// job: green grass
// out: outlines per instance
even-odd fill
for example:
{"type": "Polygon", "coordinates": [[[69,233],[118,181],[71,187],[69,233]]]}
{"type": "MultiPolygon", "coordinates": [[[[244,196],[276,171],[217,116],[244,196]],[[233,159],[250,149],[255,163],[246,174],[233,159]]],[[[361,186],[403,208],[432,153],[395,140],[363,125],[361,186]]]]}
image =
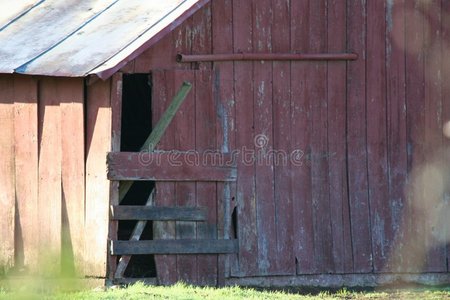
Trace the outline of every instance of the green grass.
{"type": "Polygon", "coordinates": [[[296,293],[292,293],[277,291],[258,290],[249,288],[235,287],[217,288],[206,288],[194,287],[180,283],[169,287],[147,286],[141,283],[137,283],[127,287],[112,288],[108,289],[87,290],[75,292],[53,292],[58,288],[55,286],[43,285],[42,282],[34,282],[30,284],[24,284],[20,287],[14,290],[8,291],[4,288],[0,288],[0,299],[14,299],[23,300],[44,299],[54,300],[71,299],[77,300],[88,299],[106,299],[110,300],[127,299],[131,300],[138,299],[166,299],[185,300],[208,299],[281,299],[285,300],[296,299],[419,299],[423,300],[432,299],[450,299],[450,289],[429,289],[397,290],[366,292],[356,292],[345,289],[343,289],[333,293],[324,291],[314,295],[303,295],[296,293]]]}

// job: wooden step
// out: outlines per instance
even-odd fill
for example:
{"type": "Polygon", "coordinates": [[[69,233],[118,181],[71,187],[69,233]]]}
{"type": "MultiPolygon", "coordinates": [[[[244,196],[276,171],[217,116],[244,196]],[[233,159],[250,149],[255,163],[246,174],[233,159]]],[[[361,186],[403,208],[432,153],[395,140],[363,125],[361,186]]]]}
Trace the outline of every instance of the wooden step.
{"type": "Polygon", "coordinates": [[[151,240],[147,241],[111,241],[111,255],[134,255],[157,254],[223,254],[238,253],[238,245],[237,240],[151,240]]]}
{"type": "Polygon", "coordinates": [[[120,205],[111,207],[112,215],[112,220],[142,220],[165,221],[206,221],[207,217],[207,209],[203,207],[163,207],[141,206],[128,206],[120,205]]]}

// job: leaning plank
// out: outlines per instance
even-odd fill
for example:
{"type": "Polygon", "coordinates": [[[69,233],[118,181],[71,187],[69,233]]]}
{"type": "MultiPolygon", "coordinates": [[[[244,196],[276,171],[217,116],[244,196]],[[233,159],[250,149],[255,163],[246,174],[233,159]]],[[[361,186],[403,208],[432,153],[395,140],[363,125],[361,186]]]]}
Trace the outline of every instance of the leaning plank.
{"type": "MultiPolygon", "coordinates": [[[[151,133],[141,148],[141,151],[145,151],[152,152],[155,148],[156,144],[158,144],[167,128],[181,105],[184,101],[192,86],[190,83],[185,81],[167,109],[166,109],[158,122],[153,129],[151,133]]],[[[115,278],[121,278],[123,275],[128,265],[131,258],[130,256],[122,256],[117,267],[115,274],[115,278]]],[[[123,181],[119,187],[118,199],[120,204],[133,184],[133,181],[123,181]]],[[[139,240],[146,225],[146,221],[139,221],[135,227],[131,239],[139,240]]],[[[154,190],[148,199],[146,206],[154,205],[154,190]]]]}
{"type": "Polygon", "coordinates": [[[0,78],[0,89],[2,92],[0,95],[0,124],[2,124],[2,133],[0,136],[0,186],[0,207],[2,208],[0,211],[0,273],[2,268],[8,269],[12,267],[14,263],[14,234],[15,230],[14,226],[15,204],[15,183],[14,178],[15,174],[14,161],[14,123],[13,84],[12,79],[2,75],[0,78]]]}
{"type": "Polygon", "coordinates": [[[230,253],[236,253],[238,248],[237,240],[179,240],[159,240],[137,241],[113,241],[111,249],[113,255],[134,255],[157,254],[207,254],[230,253]]]}
{"type": "Polygon", "coordinates": [[[128,206],[124,206],[112,206],[112,219],[117,220],[144,220],[167,221],[172,221],[176,220],[181,221],[202,221],[206,220],[206,216],[207,212],[206,208],[188,207],[170,207],[128,206]]]}
{"type": "Polygon", "coordinates": [[[188,152],[158,152],[154,153],[114,152],[108,153],[108,178],[111,180],[132,180],[175,181],[236,181],[236,168],[230,165],[226,162],[231,162],[231,157],[227,154],[221,154],[222,157],[218,160],[214,159],[203,159],[210,154],[204,153],[200,153],[192,155],[188,152]],[[198,158],[202,159],[194,161],[198,158]]]}

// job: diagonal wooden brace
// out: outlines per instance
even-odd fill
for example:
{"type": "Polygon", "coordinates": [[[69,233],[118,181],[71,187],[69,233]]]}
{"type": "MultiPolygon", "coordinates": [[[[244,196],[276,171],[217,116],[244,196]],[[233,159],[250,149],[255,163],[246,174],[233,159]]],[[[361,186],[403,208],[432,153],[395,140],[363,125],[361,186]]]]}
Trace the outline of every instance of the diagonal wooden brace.
{"type": "MultiPolygon", "coordinates": [[[[191,83],[185,81],[182,85],[178,92],[167,109],[162,116],[141,148],[140,151],[145,151],[152,152],[155,148],[158,143],[178,110],[186,98],[192,87],[191,83]]],[[[123,200],[133,183],[133,181],[124,181],[120,183],[119,192],[119,204],[123,200]]]]}
{"type": "MultiPolygon", "coordinates": [[[[172,101],[154,128],[144,144],[139,151],[144,151],[153,152],[160,140],[179,108],[186,98],[192,87],[191,83],[185,81],[172,101]]],[[[131,258],[131,255],[123,255],[119,260],[114,278],[122,278],[131,258]]],[[[129,240],[139,240],[148,221],[138,221],[129,240]]],[[[121,181],[119,188],[119,204],[123,200],[133,184],[133,181],[121,181]]],[[[154,205],[155,190],[153,190],[150,195],[146,203],[146,206],[154,205]]]]}

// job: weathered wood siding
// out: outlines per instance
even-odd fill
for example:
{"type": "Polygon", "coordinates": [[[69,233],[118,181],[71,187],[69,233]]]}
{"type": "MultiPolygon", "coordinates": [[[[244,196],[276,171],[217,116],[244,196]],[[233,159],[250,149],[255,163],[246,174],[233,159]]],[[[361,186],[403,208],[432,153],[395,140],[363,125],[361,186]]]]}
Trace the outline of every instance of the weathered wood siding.
{"type": "MultiPolygon", "coordinates": [[[[441,181],[447,171],[440,152],[449,143],[442,134],[443,126],[450,116],[448,112],[450,91],[445,80],[449,67],[444,58],[449,52],[449,6],[446,1],[298,0],[271,0],[265,1],[214,0],[181,26],[124,68],[125,72],[152,72],[163,69],[154,80],[154,117],[169,99],[167,92],[183,79],[194,80],[191,72],[172,73],[176,69],[212,70],[216,130],[204,131],[205,118],[211,114],[208,94],[196,100],[196,109],[186,107],[166,135],[175,137],[162,142],[161,148],[182,150],[212,146],[215,135],[217,149],[238,153],[238,180],[236,185],[216,184],[217,194],[226,189],[234,202],[228,208],[220,195],[211,208],[217,210],[218,235],[230,234],[231,227],[223,218],[237,205],[237,236],[239,240],[239,255],[219,258],[219,276],[255,276],[334,273],[407,272],[448,272],[444,215],[448,212],[446,184],[435,184],[428,176],[441,181]],[[175,61],[175,54],[236,53],[242,52],[277,52],[332,53],[353,52],[359,55],[358,60],[349,62],[293,62],[251,61],[182,64],[175,61]],[[287,162],[267,159],[273,152],[287,155],[287,162]],[[255,154],[261,161],[245,162],[244,150],[255,154]]],[[[203,202],[199,197],[208,186],[191,187],[171,183],[157,185],[160,200],[186,193],[183,202],[172,202],[181,205],[203,202]]],[[[164,279],[185,279],[182,267],[188,268],[190,278],[200,278],[203,270],[192,268],[194,258],[178,257],[178,266],[175,261],[159,268],[177,269],[178,276],[166,270],[164,279]]],[[[175,223],[168,232],[175,237],[181,233],[199,236],[199,228],[175,223]]],[[[210,87],[197,85],[195,94],[207,93],[210,87]]]]}
{"type": "Polygon", "coordinates": [[[0,115],[3,133],[0,142],[1,164],[0,170],[1,192],[0,201],[1,205],[0,266],[8,269],[12,267],[31,273],[59,274],[62,267],[65,272],[77,272],[75,274],[101,277],[106,275],[109,193],[109,182],[106,177],[106,154],[111,148],[111,116],[110,89],[111,81],[100,82],[88,87],[88,98],[86,102],[84,79],[80,78],[37,77],[14,75],[3,75],[0,79],[1,90],[0,103],[0,115]]]}
{"type": "MultiPolygon", "coordinates": [[[[157,121],[183,80],[191,81],[195,87],[157,147],[166,150],[216,150],[237,154],[237,183],[157,183],[156,205],[208,206],[208,222],[154,222],[158,238],[231,238],[236,230],[239,246],[238,255],[155,255],[160,284],[183,280],[198,284],[222,284],[227,276],[260,278],[283,275],[287,278],[308,274],[352,274],[393,272],[428,273],[448,272],[448,246],[449,184],[448,149],[450,141],[442,135],[443,126],[450,118],[449,57],[450,51],[450,5],[448,1],[402,0],[212,0],[209,4],[121,70],[130,73],[153,73],[152,120],[157,121]],[[182,64],[174,60],[178,52],[185,54],[255,52],[358,53],[359,59],[347,62],[263,61],[215,62],[182,64]],[[230,218],[234,207],[237,211],[236,228],[230,218]]],[[[118,150],[120,125],[117,94],[120,89],[120,76],[85,87],[82,79],[46,78],[6,75],[0,78],[0,117],[3,133],[0,138],[0,265],[8,267],[15,265],[39,272],[40,246],[53,251],[58,260],[68,254],[75,270],[89,276],[103,277],[107,271],[108,208],[110,199],[117,203],[117,183],[111,188],[106,176],[106,153],[112,149],[118,150]]]]}

